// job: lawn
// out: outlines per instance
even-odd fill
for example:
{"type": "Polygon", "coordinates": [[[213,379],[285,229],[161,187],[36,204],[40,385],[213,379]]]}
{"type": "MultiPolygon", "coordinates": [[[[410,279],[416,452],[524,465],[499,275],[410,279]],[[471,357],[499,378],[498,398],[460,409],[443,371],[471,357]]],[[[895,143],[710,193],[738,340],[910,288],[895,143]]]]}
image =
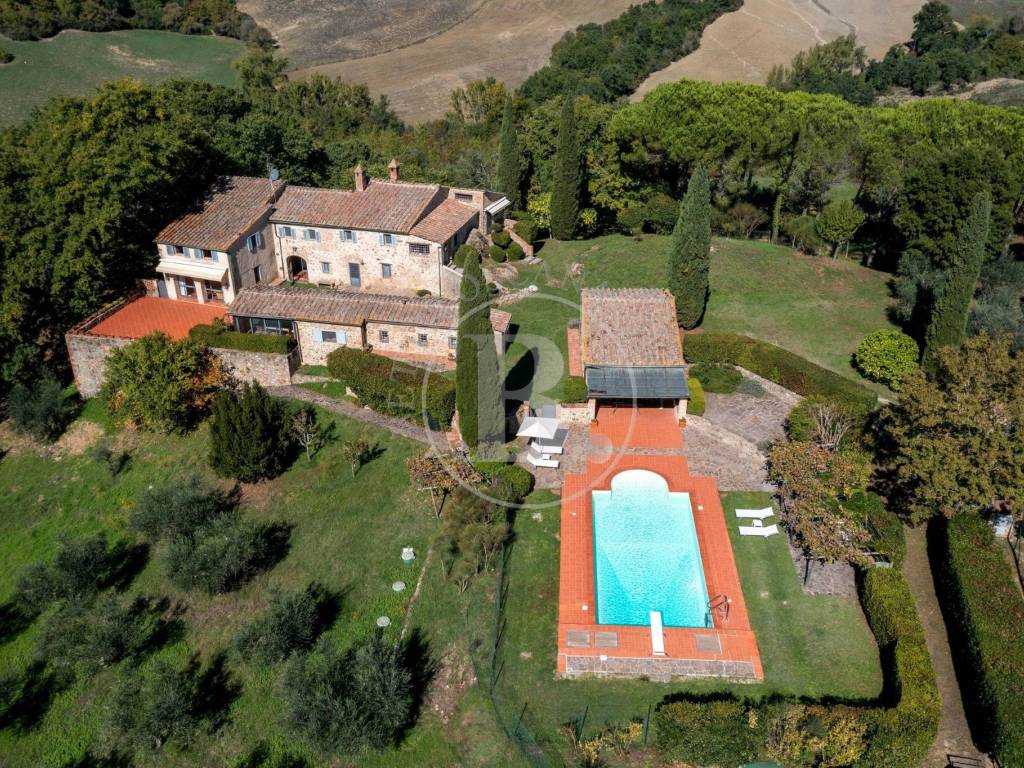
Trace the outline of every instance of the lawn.
{"type": "MultiPolygon", "coordinates": [[[[710,299],[702,328],[707,331],[743,333],[771,342],[851,379],[864,382],[851,364],[851,356],[862,337],[875,330],[893,327],[885,312],[890,302],[887,274],[860,266],[856,261],[841,259],[834,263],[825,257],[810,257],[794,253],[791,249],[754,241],[715,239],[712,259],[710,299]]],[[[620,234],[583,241],[548,241],[539,252],[542,264],[524,265],[512,288],[536,284],[540,294],[578,302],[579,287],[666,287],[668,236],[646,236],[639,240],[620,234]],[[572,273],[572,264],[582,264],[582,279],[572,273]]],[[[568,308],[551,318],[552,312],[536,312],[540,299],[536,296],[510,306],[514,322],[531,329],[572,315],[568,308]]],[[[564,326],[548,325],[550,338],[564,345],[564,326]]]]}
{"type": "MultiPolygon", "coordinates": [[[[559,555],[559,507],[541,509],[540,515],[521,513],[516,520],[516,539],[509,563],[502,674],[498,687],[507,708],[518,715],[525,703],[524,725],[547,752],[558,753],[567,749],[567,740],[558,727],[586,713],[590,734],[609,723],[620,723],[643,717],[667,695],[680,692],[705,693],[726,692],[741,696],[760,696],[783,693],[801,696],[870,699],[881,693],[882,679],[878,650],[856,600],[803,595],[784,537],[738,541],[734,511],[737,506],[760,507],[771,503],[769,495],[761,493],[731,493],[722,495],[744,593],[766,671],[763,684],[730,684],[714,681],[659,683],[643,680],[555,680],[552,673],[555,669],[559,555]]],[[[539,504],[557,499],[550,491],[537,491],[529,500],[539,504]]],[[[480,607],[483,621],[490,606],[480,607]]]]}
{"type": "Polygon", "coordinates": [[[221,37],[185,35],[151,30],[134,30],[101,33],[65,31],[55,37],[41,41],[14,41],[0,36],[0,46],[16,57],[10,64],[0,65],[0,125],[8,125],[25,119],[33,108],[40,106],[54,96],[86,96],[105,81],[132,78],[154,83],[176,77],[187,77],[232,86],[237,82],[231,64],[244,50],[243,44],[236,40],[221,37]]]}
{"type": "MultiPolygon", "coordinates": [[[[277,565],[237,591],[214,597],[178,590],[164,577],[159,546],[127,589],[128,594],[166,595],[180,613],[185,630],[152,656],[183,664],[193,652],[206,664],[226,650],[229,679],[241,688],[227,710],[227,722],[214,733],[198,733],[190,748],[145,756],[144,764],[160,766],[230,766],[260,743],[278,757],[289,752],[315,766],[339,764],[312,753],[287,735],[279,685],[281,667],[243,661],[230,647],[235,632],[265,608],[274,589],[300,589],[314,579],[340,597],[340,611],[327,636],[344,648],[373,631],[377,616],[388,615],[393,623],[387,632],[396,639],[405,620],[427,640],[431,659],[441,674],[449,665],[448,659],[468,659],[470,638],[463,612],[467,600],[489,601],[490,578],[481,579],[463,596],[443,578],[436,556],[424,576],[421,594],[409,613],[409,600],[439,525],[426,498],[411,488],[404,460],[421,449],[418,444],[334,414],[320,414],[335,423],[338,439],[309,461],[303,456],[277,480],[243,488],[243,515],[250,520],[285,523],[291,528],[288,553],[277,565]],[[379,446],[383,453],[353,476],[340,441],[359,437],[379,446]],[[413,568],[400,563],[402,546],[413,546],[419,557],[413,568]],[[399,578],[410,586],[398,596],[390,587],[399,578]]],[[[75,537],[105,530],[111,539],[134,538],[126,523],[137,496],[150,484],[210,476],[206,468],[207,430],[203,427],[186,436],[155,436],[131,431],[107,435],[132,455],[127,468],[114,478],[86,452],[57,459],[42,458],[20,441],[0,440],[17,445],[0,458],[0,492],[4,499],[0,523],[0,605],[9,598],[22,567],[53,554],[59,535],[75,537]]],[[[400,747],[379,755],[360,755],[344,765],[391,766],[516,764],[507,741],[496,728],[486,696],[477,686],[454,686],[444,718],[425,710],[400,747]]],[[[74,763],[100,738],[109,696],[120,669],[115,668],[82,678],[56,693],[35,724],[20,730],[0,729],[0,755],[5,766],[61,766],[74,763]]],[[[0,639],[0,675],[29,664],[44,618],[17,634],[0,639]]],[[[103,421],[101,409],[89,402],[81,419],[103,421]]]]}

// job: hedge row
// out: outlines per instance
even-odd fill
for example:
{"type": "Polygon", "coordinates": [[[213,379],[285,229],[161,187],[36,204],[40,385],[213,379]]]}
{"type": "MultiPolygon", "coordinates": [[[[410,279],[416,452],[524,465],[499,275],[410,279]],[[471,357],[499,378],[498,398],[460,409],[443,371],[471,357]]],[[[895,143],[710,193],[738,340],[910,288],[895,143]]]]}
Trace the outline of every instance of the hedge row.
{"type": "Polygon", "coordinates": [[[1014,582],[1012,568],[994,545],[994,535],[989,525],[977,515],[964,514],[940,523],[939,535],[941,600],[951,615],[952,639],[958,662],[966,667],[960,678],[972,681],[963,694],[972,698],[967,709],[974,712],[983,748],[994,753],[1004,766],[1024,766],[1024,600],[1014,582]]]}
{"type": "Polygon", "coordinates": [[[472,466],[488,481],[501,481],[507,483],[517,501],[521,501],[532,491],[534,479],[532,474],[523,467],[518,465],[495,461],[479,461],[472,466]]]}
{"type": "Polygon", "coordinates": [[[294,347],[296,342],[292,337],[284,335],[252,334],[235,331],[220,323],[204,325],[197,325],[190,329],[189,335],[192,340],[210,347],[239,350],[243,351],[288,354],[294,347]]]}
{"type": "MultiPolygon", "coordinates": [[[[730,699],[712,700],[682,699],[660,705],[656,717],[656,745],[666,758],[686,763],[729,766],[760,759],[778,759],[778,733],[788,730],[803,739],[834,740],[848,752],[850,732],[862,734],[850,758],[857,768],[918,768],[938,731],[941,703],[921,624],[907,582],[897,569],[873,569],[864,576],[861,597],[864,609],[879,644],[894,701],[881,702],[886,706],[855,706],[799,701],[795,699],[748,700],[730,699]]],[[[817,765],[815,754],[785,756],[787,768],[817,765]]]]}
{"type": "Polygon", "coordinates": [[[877,402],[877,396],[869,389],[779,347],[745,336],[734,334],[697,334],[687,336],[685,342],[685,357],[689,363],[727,363],[740,366],[750,371],[803,396],[822,395],[846,401],[856,406],[873,409],[877,402]]]}
{"type": "Polygon", "coordinates": [[[687,380],[689,391],[689,400],[687,409],[687,413],[697,416],[703,416],[705,409],[705,394],[702,382],[698,379],[691,376],[687,380]]]}
{"type": "Polygon", "coordinates": [[[425,414],[431,428],[447,429],[451,423],[455,408],[455,382],[437,374],[356,348],[341,347],[331,352],[326,359],[330,375],[353,390],[360,401],[377,412],[415,421],[425,414]]]}

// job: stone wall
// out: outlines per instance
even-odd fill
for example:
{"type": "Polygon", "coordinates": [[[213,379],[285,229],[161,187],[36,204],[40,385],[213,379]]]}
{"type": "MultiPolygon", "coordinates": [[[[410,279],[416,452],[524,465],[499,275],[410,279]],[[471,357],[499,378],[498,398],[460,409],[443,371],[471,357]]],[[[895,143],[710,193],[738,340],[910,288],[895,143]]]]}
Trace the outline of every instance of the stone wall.
{"type": "Polygon", "coordinates": [[[295,351],[289,355],[273,353],[245,351],[219,348],[211,349],[225,366],[228,372],[240,382],[256,381],[265,387],[290,385],[291,381],[291,374],[298,368],[299,354],[295,351]]]}
{"type": "Polygon", "coordinates": [[[450,345],[450,338],[456,337],[457,333],[455,329],[407,326],[376,322],[366,322],[366,340],[375,353],[386,355],[392,354],[431,357],[441,360],[449,358],[456,351],[450,345]],[[388,342],[383,342],[380,335],[382,331],[387,332],[388,342]],[[426,344],[420,344],[419,334],[426,335],[426,344]]]}
{"type": "Polygon", "coordinates": [[[344,346],[358,348],[363,348],[365,344],[362,327],[356,326],[335,325],[322,323],[296,322],[297,332],[302,363],[312,365],[324,365],[328,354],[338,348],[344,346]],[[335,331],[339,336],[344,333],[344,343],[337,343],[318,341],[314,332],[320,330],[335,331]]]}
{"type": "Polygon", "coordinates": [[[129,343],[130,339],[114,337],[96,336],[83,333],[67,333],[66,342],[74,378],[80,395],[84,398],[90,398],[97,395],[103,383],[107,358],[112,351],[129,343]]]}
{"type": "Polygon", "coordinates": [[[557,410],[557,417],[562,424],[585,425],[589,424],[591,420],[590,409],[586,403],[581,403],[577,404],[559,404],[557,410]]]}
{"type": "Polygon", "coordinates": [[[261,267],[261,283],[271,283],[280,273],[277,255],[275,251],[275,240],[273,227],[268,223],[269,213],[260,220],[257,226],[253,227],[235,246],[234,257],[234,269],[237,273],[232,278],[236,291],[256,285],[254,269],[257,265],[261,267]],[[247,236],[258,230],[262,234],[263,247],[252,253],[247,249],[247,236]]]}
{"type": "Polygon", "coordinates": [[[715,677],[749,680],[756,678],[752,662],[731,660],[655,658],[644,658],[585,656],[568,655],[566,659],[565,677],[625,677],[632,678],[647,677],[653,680],[666,682],[676,678],[715,677]]]}

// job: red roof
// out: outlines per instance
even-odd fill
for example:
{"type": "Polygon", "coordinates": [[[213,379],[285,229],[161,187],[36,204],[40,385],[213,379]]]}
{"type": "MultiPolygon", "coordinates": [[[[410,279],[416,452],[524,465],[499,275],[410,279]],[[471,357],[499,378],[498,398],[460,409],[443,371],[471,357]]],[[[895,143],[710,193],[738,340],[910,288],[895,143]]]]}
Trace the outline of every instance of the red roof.
{"type": "Polygon", "coordinates": [[[410,234],[435,243],[444,243],[453,237],[467,224],[477,218],[477,210],[468,205],[453,199],[446,199],[422,219],[411,229],[410,234]]]}
{"type": "Polygon", "coordinates": [[[156,242],[222,251],[226,251],[241,237],[248,234],[257,221],[269,211],[276,196],[284,185],[283,180],[272,183],[267,179],[237,176],[225,176],[217,180],[191,210],[169,224],[155,237],[156,242]]]}
{"type": "Polygon", "coordinates": [[[272,222],[402,233],[408,233],[441,194],[441,188],[437,185],[372,180],[363,192],[288,185],[282,194],[271,218],[272,222]]]}
{"type": "Polygon", "coordinates": [[[224,306],[202,304],[186,301],[145,296],[131,302],[87,330],[88,335],[127,338],[140,338],[156,331],[162,331],[175,340],[186,338],[190,329],[197,325],[210,323],[216,318],[223,318],[225,313],[224,306]]]}

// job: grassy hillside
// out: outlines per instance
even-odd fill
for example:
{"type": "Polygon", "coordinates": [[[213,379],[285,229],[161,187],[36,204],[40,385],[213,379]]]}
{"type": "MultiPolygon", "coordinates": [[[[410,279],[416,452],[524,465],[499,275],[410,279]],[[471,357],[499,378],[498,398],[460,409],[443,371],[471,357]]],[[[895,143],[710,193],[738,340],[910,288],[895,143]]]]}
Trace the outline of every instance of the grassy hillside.
{"type": "Polygon", "coordinates": [[[175,77],[188,77],[225,84],[234,84],[235,77],[230,65],[243,51],[241,42],[226,38],[182,35],[168,32],[140,30],[103,33],[68,31],[48,40],[33,42],[12,41],[0,35],[0,47],[15,55],[12,63],[0,66],[0,126],[19,122],[34,108],[56,95],[86,95],[106,80],[133,78],[156,82],[175,77]]]}

